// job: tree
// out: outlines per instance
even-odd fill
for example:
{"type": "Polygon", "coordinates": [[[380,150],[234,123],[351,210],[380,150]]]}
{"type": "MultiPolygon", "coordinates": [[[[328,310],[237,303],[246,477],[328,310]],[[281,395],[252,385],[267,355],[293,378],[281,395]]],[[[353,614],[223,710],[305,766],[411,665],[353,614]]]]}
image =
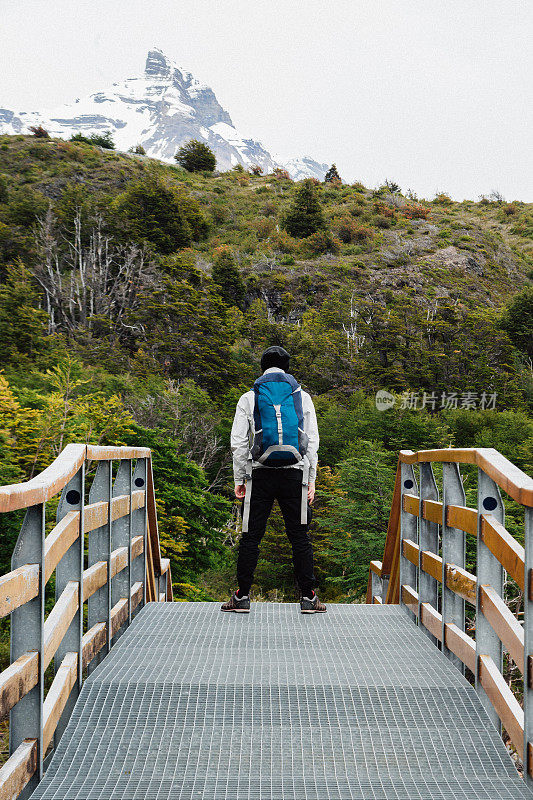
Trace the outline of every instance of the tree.
{"type": "Polygon", "coordinates": [[[40,262],[34,268],[34,275],[45,295],[47,309],[50,315],[49,330],[59,329],[74,332],[79,329],[92,329],[105,327],[119,335],[124,332],[124,317],[137,309],[139,289],[153,276],[153,264],[145,249],[129,243],[125,245],[120,244],[104,232],[101,217],[93,221],[94,227],[83,234],[83,209],[67,203],[64,207],[69,224],[68,213],[72,212],[73,236],[58,235],[55,227],[53,213],[49,210],[39,225],[36,239],[39,246],[40,262]]]}
{"type": "Polygon", "coordinates": [[[529,358],[533,358],[533,287],[529,286],[513,298],[503,313],[501,326],[508,334],[511,340],[517,349],[527,354],[529,358]]]}
{"type": "MultiPolygon", "coordinates": [[[[14,460],[11,443],[13,439],[13,428],[15,427],[20,407],[7,380],[0,373],[0,486],[19,482],[24,480],[24,475],[14,460]]],[[[20,513],[0,514],[0,566],[1,574],[4,574],[10,570],[11,557],[17,538],[23,515],[20,513]]]]}
{"type": "Polygon", "coordinates": [[[293,200],[283,221],[283,227],[293,236],[300,238],[308,237],[325,226],[325,222],[318,194],[317,188],[310,179],[306,179],[297,187],[293,200]]]}
{"type": "Polygon", "coordinates": [[[128,151],[129,153],[141,155],[146,155],[146,151],[144,147],[140,144],[137,144],[137,145],[130,147],[128,151]]]}
{"type": "Polygon", "coordinates": [[[113,140],[111,131],[108,131],[102,134],[95,133],[85,136],[80,132],[71,136],[70,141],[81,142],[106,149],[115,149],[115,144],[113,140]]]}
{"type": "Polygon", "coordinates": [[[218,393],[227,387],[227,383],[234,378],[230,348],[231,344],[225,307],[220,296],[211,283],[204,286],[194,286],[186,280],[174,280],[167,278],[155,289],[147,288],[141,298],[138,312],[132,316],[132,325],[141,325],[146,337],[146,347],[150,355],[165,371],[172,378],[178,379],[193,378],[201,387],[218,393]]]}
{"type": "Polygon", "coordinates": [[[376,442],[360,440],[353,443],[339,467],[338,475],[326,497],[326,509],[317,522],[318,526],[325,538],[323,545],[329,562],[329,577],[326,582],[338,586],[352,598],[362,595],[366,587],[369,562],[383,552],[394,482],[396,454],[383,451],[376,442]]]}
{"type": "Polygon", "coordinates": [[[50,137],[49,133],[44,128],[42,125],[38,125],[34,126],[30,126],[29,129],[32,133],[34,137],[39,138],[44,138],[49,139],[50,137]]]}
{"type": "Polygon", "coordinates": [[[195,240],[202,238],[207,233],[207,223],[200,210],[198,202],[182,190],[167,184],[155,176],[151,176],[145,180],[131,185],[116,201],[117,210],[125,216],[128,232],[139,243],[146,241],[153,245],[157,251],[163,254],[169,254],[189,245],[195,240]]]}
{"type": "Polygon", "coordinates": [[[245,292],[245,286],[234,256],[230,248],[226,246],[222,246],[216,249],[212,273],[213,281],[219,288],[219,292],[223,300],[230,306],[234,305],[242,309],[245,292]]]}
{"type": "Polygon", "coordinates": [[[384,186],[390,194],[401,194],[401,187],[393,180],[389,179],[385,179],[384,186]]]}
{"type": "Polygon", "coordinates": [[[37,308],[37,297],[31,282],[29,273],[22,263],[18,262],[7,267],[7,278],[5,283],[0,285],[0,340],[2,344],[0,355],[0,366],[15,365],[20,367],[27,363],[34,362],[44,353],[50,349],[50,340],[46,335],[48,316],[45,312],[37,308]]]}
{"type": "Polygon", "coordinates": [[[326,173],[324,180],[325,183],[332,182],[341,182],[341,179],[335,164],[333,163],[326,173]]]}
{"type": "Polygon", "coordinates": [[[180,147],[174,158],[179,164],[182,167],[189,172],[197,172],[206,171],[211,172],[215,169],[216,163],[216,156],[207,144],[203,143],[195,139],[193,139],[180,147]]]}
{"type": "Polygon", "coordinates": [[[226,527],[230,519],[231,505],[225,498],[209,491],[208,482],[203,469],[178,452],[178,444],[168,437],[165,431],[158,428],[150,429],[136,425],[128,440],[130,445],[150,447],[152,453],[155,483],[160,507],[159,521],[163,554],[171,559],[171,570],[175,581],[190,582],[196,579],[199,572],[207,570],[218,563],[224,551],[224,541],[226,537],[226,527]]]}

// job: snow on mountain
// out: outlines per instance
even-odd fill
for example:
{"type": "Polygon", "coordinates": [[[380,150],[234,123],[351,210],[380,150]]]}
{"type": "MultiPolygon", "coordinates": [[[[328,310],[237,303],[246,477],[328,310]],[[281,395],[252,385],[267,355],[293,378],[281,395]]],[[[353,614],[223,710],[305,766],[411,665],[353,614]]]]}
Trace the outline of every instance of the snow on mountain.
{"type": "Polygon", "coordinates": [[[51,112],[17,112],[0,107],[0,133],[9,134],[26,133],[30,125],[42,125],[53,137],[68,138],[79,131],[85,134],[111,131],[118,150],[125,150],[138,144],[142,145],[149,156],[170,162],[181,145],[193,138],[206,142],[216,154],[218,170],[226,170],[240,163],[247,168],[257,163],[267,173],[282,165],[296,181],[309,176],[323,179],[327,166],[308,157],[291,159],[287,164],[280,164],[257,140],[242,137],[234,126],[230,116],[219,103],[212,89],[166,57],[160,49],[151,49],[147,56],[144,75],[115,83],[111,87],[57,108],[51,112]]]}
{"type": "Polygon", "coordinates": [[[285,168],[289,173],[293,180],[297,181],[309,177],[313,177],[322,182],[329,167],[327,163],[319,163],[309,157],[304,157],[294,157],[285,163],[285,168]]]}

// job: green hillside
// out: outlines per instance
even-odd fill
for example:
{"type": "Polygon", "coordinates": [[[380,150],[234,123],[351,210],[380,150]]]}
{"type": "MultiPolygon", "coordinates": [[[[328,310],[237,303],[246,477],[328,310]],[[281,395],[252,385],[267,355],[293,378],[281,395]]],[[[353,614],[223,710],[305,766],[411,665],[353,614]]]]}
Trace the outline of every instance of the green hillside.
{"type": "MultiPolygon", "coordinates": [[[[321,460],[314,536],[322,594],[333,598],[360,596],[369,558],[380,557],[398,448],[494,445],[525,470],[533,468],[532,378],[533,336],[533,205],[494,197],[475,202],[454,202],[443,194],[432,200],[418,199],[389,181],[375,190],[339,182],[294,184],[285,174],[253,175],[240,168],[222,174],[194,173],[138,155],[122,154],[83,143],[22,136],[1,136],[0,149],[0,483],[25,479],[46,466],[69,441],[136,443],[153,448],[163,546],[171,561],[178,597],[219,598],[231,584],[237,534],[228,445],[235,400],[258,376],[260,352],[269,344],[282,344],[293,354],[292,371],[314,396],[321,430],[321,460]],[[393,409],[377,411],[373,395],[382,388],[397,396],[393,409]]],[[[292,597],[290,550],[276,516],[268,533],[258,570],[256,595],[292,597]]],[[[0,567],[5,571],[13,544],[17,520],[0,520],[0,567]]]]}

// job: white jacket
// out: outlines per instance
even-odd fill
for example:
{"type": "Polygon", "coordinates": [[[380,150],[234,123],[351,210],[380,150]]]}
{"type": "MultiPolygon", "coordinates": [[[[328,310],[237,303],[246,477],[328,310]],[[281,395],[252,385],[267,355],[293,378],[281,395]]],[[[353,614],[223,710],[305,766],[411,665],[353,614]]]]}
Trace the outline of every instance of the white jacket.
{"type": "MultiPolygon", "coordinates": [[[[241,485],[245,483],[246,467],[253,441],[254,432],[253,419],[255,396],[253,390],[242,395],[237,405],[231,432],[231,448],[233,456],[233,466],[235,485],[241,485]]],[[[316,471],[318,459],[319,436],[315,410],[312,399],[308,393],[302,390],[302,406],[304,418],[304,431],[309,438],[307,453],[310,466],[309,471],[309,481],[314,482],[316,478],[316,471]]],[[[282,469],[303,469],[302,463],[282,467],[282,469]]],[[[263,374],[274,372],[284,372],[279,368],[273,367],[266,370],[263,374]]],[[[252,468],[264,466],[258,462],[252,462],[252,468]]]]}

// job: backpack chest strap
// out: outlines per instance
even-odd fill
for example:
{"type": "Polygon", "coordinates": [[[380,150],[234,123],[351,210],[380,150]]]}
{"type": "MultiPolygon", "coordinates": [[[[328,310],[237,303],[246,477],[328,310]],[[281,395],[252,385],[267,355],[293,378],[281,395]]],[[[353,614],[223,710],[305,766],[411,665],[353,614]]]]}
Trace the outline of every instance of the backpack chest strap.
{"type": "Polygon", "coordinates": [[[278,433],[279,443],[281,446],[283,443],[283,431],[281,411],[281,405],[273,405],[276,416],[278,433]]]}

